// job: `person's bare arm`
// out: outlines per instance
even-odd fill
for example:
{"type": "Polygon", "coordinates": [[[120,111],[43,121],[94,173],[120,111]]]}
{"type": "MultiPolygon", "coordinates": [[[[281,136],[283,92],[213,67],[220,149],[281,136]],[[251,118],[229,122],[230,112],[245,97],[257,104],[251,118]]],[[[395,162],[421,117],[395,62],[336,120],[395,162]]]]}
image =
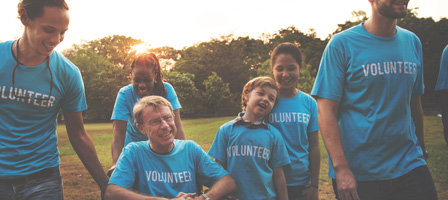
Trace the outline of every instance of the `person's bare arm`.
{"type": "Polygon", "coordinates": [[[277,199],[284,200],[288,200],[288,196],[287,189],[286,180],[284,174],[283,167],[276,167],[278,168],[273,168],[273,181],[275,190],[277,195],[277,199]]]}
{"type": "Polygon", "coordinates": [[[116,163],[121,153],[124,146],[124,144],[126,133],[127,127],[127,123],[126,121],[118,120],[114,120],[113,123],[113,135],[111,147],[112,157],[112,165],[110,169],[108,170],[107,175],[110,177],[112,173],[115,169],[116,167],[116,163]]]}
{"type": "Polygon", "coordinates": [[[308,134],[309,147],[309,153],[310,151],[309,157],[310,169],[311,181],[311,185],[308,189],[307,195],[307,199],[311,200],[315,200],[319,199],[318,190],[319,183],[320,165],[320,152],[319,135],[318,131],[316,131],[308,134]]]}
{"type": "Polygon", "coordinates": [[[335,172],[337,186],[337,190],[340,200],[359,200],[359,197],[357,193],[357,183],[354,175],[350,169],[348,162],[346,158],[343,150],[337,117],[339,102],[327,99],[321,98],[317,98],[318,110],[318,120],[320,129],[324,143],[333,165],[335,172]]]}
{"type": "Polygon", "coordinates": [[[180,115],[180,109],[178,109],[173,111],[175,116],[174,118],[177,131],[175,138],[178,139],[182,140],[186,140],[186,136],[183,127],[180,115]]]}
{"type": "Polygon", "coordinates": [[[411,114],[415,127],[415,133],[418,139],[420,145],[422,149],[425,160],[429,158],[428,157],[424,140],[424,129],[423,114],[423,110],[421,104],[421,100],[420,96],[416,96],[411,98],[410,106],[411,108],[411,114]]]}
{"type": "Polygon", "coordinates": [[[96,151],[93,143],[90,137],[87,133],[84,127],[83,117],[81,111],[76,113],[64,113],[64,118],[69,139],[73,148],[82,162],[93,178],[101,190],[101,195],[103,196],[107,186],[109,179],[104,171],[102,166],[98,159],[96,151]]]}
{"type": "MultiPolygon", "coordinates": [[[[226,175],[217,181],[205,194],[212,200],[219,199],[227,195],[234,193],[238,190],[235,182],[231,176],[230,175],[226,175]]],[[[199,196],[195,199],[205,199],[201,196],[199,196]]]]}
{"type": "MultiPolygon", "coordinates": [[[[107,188],[105,196],[105,200],[132,200],[136,199],[149,200],[167,200],[167,198],[158,197],[143,195],[114,184],[110,184],[107,188]]],[[[181,192],[175,199],[180,199],[178,200],[185,199],[193,199],[191,198],[195,196],[195,194],[188,193],[183,193],[181,192]]]]}

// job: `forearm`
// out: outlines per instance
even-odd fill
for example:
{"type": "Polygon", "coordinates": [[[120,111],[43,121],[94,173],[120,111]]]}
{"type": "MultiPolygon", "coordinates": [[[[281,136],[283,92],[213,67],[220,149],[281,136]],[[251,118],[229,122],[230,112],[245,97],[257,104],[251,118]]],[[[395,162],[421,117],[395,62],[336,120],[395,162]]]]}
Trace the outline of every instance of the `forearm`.
{"type": "Polygon", "coordinates": [[[284,174],[283,167],[278,167],[273,169],[273,181],[275,189],[277,195],[277,199],[283,200],[287,200],[288,198],[287,188],[286,181],[284,174]]]}
{"type": "Polygon", "coordinates": [[[226,175],[219,180],[211,187],[209,191],[206,192],[206,194],[211,200],[219,199],[225,196],[236,192],[237,191],[237,187],[236,184],[233,179],[230,175],[226,175]]]}
{"type": "Polygon", "coordinates": [[[318,99],[318,118],[319,126],[322,136],[323,141],[333,165],[335,171],[342,169],[349,169],[349,165],[345,156],[342,145],[338,122],[337,121],[337,105],[328,105],[328,100],[318,99]]]}
{"type": "Polygon", "coordinates": [[[420,96],[417,96],[412,98],[410,103],[411,109],[411,114],[415,127],[415,133],[418,139],[420,145],[424,153],[426,150],[426,149],[424,141],[424,135],[423,110],[421,106],[421,103],[420,96]]]}
{"type": "Polygon", "coordinates": [[[115,165],[121,153],[124,146],[125,136],[126,136],[127,122],[118,120],[114,120],[113,123],[113,137],[111,146],[112,158],[112,165],[115,165]]]}
{"type": "Polygon", "coordinates": [[[117,185],[111,184],[107,187],[107,189],[105,195],[105,200],[132,200],[136,199],[153,200],[166,200],[166,198],[163,198],[148,196],[136,193],[136,192],[129,190],[117,185]]]}
{"type": "Polygon", "coordinates": [[[74,137],[69,134],[69,138],[72,145],[74,149],[78,156],[97,184],[104,192],[109,180],[105,173],[101,164],[99,161],[94,145],[90,137],[85,132],[78,137],[74,137]]]}

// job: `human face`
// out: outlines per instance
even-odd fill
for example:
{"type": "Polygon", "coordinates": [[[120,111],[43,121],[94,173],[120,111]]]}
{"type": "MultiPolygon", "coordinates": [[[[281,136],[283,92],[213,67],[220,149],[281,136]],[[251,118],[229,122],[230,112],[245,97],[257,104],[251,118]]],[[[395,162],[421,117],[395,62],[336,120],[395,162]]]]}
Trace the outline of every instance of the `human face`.
{"type": "Polygon", "coordinates": [[[277,95],[278,95],[276,90],[275,89],[268,86],[264,86],[266,87],[257,87],[253,89],[250,93],[246,94],[245,99],[247,100],[246,113],[244,116],[249,118],[244,118],[251,121],[258,121],[262,120],[265,116],[269,114],[273,107],[274,106],[277,95]]]}
{"type": "Polygon", "coordinates": [[[297,87],[299,74],[299,70],[300,66],[290,54],[281,54],[279,55],[278,55],[274,65],[273,66],[273,74],[279,88],[282,89],[294,89],[297,87]]]}
{"type": "Polygon", "coordinates": [[[149,144],[152,150],[158,153],[169,153],[173,147],[173,143],[177,129],[176,128],[174,120],[174,115],[168,106],[160,106],[156,108],[149,106],[144,109],[142,116],[142,124],[137,123],[137,128],[144,134],[149,138],[149,144]]]}
{"type": "Polygon", "coordinates": [[[138,66],[133,68],[132,73],[132,83],[135,93],[141,98],[148,96],[153,94],[153,90],[155,81],[155,76],[154,69],[152,68],[147,67],[143,66],[138,66]]]}
{"type": "Polygon", "coordinates": [[[33,52],[39,56],[49,56],[54,49],[58,44],[64,40],[65,33],[68,29],[69,23],[69,11],[62,8],[53,7],[49,6],[43,6],[43,16],[36,18],[32,20],[26,17],[21,20],[25,27],[24,34],[22,38],[28,48],[33,50],[33,52]]]}
{"type": "Polygon", "coordinates": [[[409,0],[375,0],[374,4],[374,8],[377,12],[383,16],[393,19],[396,19],[405,17],[407,13],[407,6],[409,2],[409,0]]]}

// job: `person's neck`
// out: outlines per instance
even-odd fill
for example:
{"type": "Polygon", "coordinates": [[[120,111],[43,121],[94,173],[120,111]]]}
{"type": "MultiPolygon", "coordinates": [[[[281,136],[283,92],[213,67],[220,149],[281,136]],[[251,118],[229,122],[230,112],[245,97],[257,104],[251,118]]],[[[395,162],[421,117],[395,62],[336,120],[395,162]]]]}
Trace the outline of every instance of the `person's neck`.
{"type": "Polygon", "coordinates": [[[394,36],[396,32],[397,20],[398,19],[394,19],[382,16],[374,13],[363,25],[367,32],[368,32],[374,35],[384,37],[389,37],[394,36]]]}
{"type": "Polygon", "coordinates": [[[297,95],[299,91],[297,88],[281,88],[280,87],[279,92],[280,97],[285,98],[291,98],[297,95]]]}
{"type": "Polygon", "coordinates": [[[161,147],[154,144],[150,141],[149,142],[148,141],[149,145],[149,146],[152,151],[159,154],[169,154],[174,148],[174,143],[171,143],[169,146],[165,146],[161,147]]]}
{"type": "Polygon", "coordinates": [[[12,52],[15,58],[19,58],[18,62],[23,65],[26,66],[34,66],[42,64],[46,60],[48,56],[42,55],[37,54],[30,46],[27,41],[26,37],[22,36],[23,37],[19,39],[14,42],[12,46],[12,52]],[[17,50],[17,43],[18,41],[19,48],[19,52],[17,50]],[[18,56],[17,53],[19,53],[20,54],[18,56]]]}
{"type": "Polygon", "coordinates": [[[247,109],[245,114],[244,114],[242,118],[247,121],[249,121],[253,123],[254,122],[262,121],[264,117],[265,116],[257,116],[253,114],[253,113],[249,111],[248,113],[247,109]]]}

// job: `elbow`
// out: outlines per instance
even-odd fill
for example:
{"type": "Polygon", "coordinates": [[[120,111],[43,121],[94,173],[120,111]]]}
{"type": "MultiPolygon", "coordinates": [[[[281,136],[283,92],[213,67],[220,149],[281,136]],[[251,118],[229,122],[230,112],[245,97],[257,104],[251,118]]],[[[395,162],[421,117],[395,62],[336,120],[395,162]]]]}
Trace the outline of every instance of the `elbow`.
{"type": "Polygon", "coordinates": [[[117,187],[113,185],[108,185],[105,192],[104,196],[104,200],[113,200],[116,195],[114,195],[114,187],[117,187]]]}

